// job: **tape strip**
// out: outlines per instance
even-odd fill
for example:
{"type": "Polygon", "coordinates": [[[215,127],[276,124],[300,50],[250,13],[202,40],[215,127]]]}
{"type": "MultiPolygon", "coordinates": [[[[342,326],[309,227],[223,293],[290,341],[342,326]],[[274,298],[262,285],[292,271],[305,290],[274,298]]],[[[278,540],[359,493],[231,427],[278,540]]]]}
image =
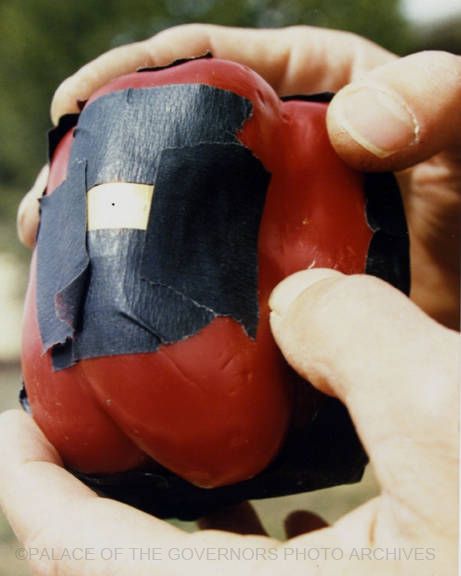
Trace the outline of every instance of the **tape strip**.
{"type": "Polygon", "coordinates": [[[255,337],[258,318],[257,287],[257,239],[269,176],[258,159],[238,141],[237,134],[251,114],[251,103],[239,95],[206,85],[189,84],[123,90],[103,96],[84,108],[75,129],[67,180],[50,196],[43,199],[41,224],[38,239],[39,272],[37,290],[40,330],[45,349],[53,349],[53,367],[61,370],[83,358],[152,351],[162,343],[170,343],[186,338],[201,329],[217,315],[231,316],[241,323],[249,335],[255,337]],[[139,198],[144,211],[142,222],[121,209],[114,221],[107,215],[108,203],[115,188],[122,205],[130,205],[128,198],[140,185],[143,191],[139,198]],[[150,198],[143,193],[155,186],[155,194],[146,228],[145,214],[150,198]],[[86,237],[86,190],[90,190],[89,230],[86,237]]]}
{"type": "Polygon", "coordinates": [[[374,233],[368,251],[365,272],[378,277],[388,282],[406,294],[409,294],[411,282],[410,273],[410,255],[409,238],[404,209],[399,188],[395,176],[391,173],[367,173],[365,177],[366,214],[368,222],[374,233]]]}
{"type": "Polygon", "coordinates": [[[149,223],[143,258],[142,275],[151,282],[169,287],[219,316],[229,316],[241,323],[249,335],[255,339],[258,321],[257,281],[258,277],[257,245],[259,226],[270,176],[249,150],[234,144],[201,144],[197,146],[163,151],[149,223]]]}
{"type": "Polygon", "coordinates": [[[68,338],[72,338],[80,326],[81,312],[88,279],[89,257],[86,248],[86,204],[85,200],[86,186],[86,161],[75,162],[67,180],[55,190],[51,196],[45,196],[40,199],[41,217],[37,251],[37,284],[38,316],[44,351],[58,344],[64,344],[68,338]]]}
{"type": "Polygon", "coordinates": [[[50,162],[59,143],[66,133],[74,127],[77,123],[79,118],[79,114],[66,114],[61,117],[57,126],[48,131],[48,158],[50,162]]]}
{"type": "Polygon", "coordinates": [[[111,93],[101,97],[89,105],[82,111],[75,133],[75,139],[72,149],[71,162],[77,159],[88,159],[87,188],[103,183],[126,182],[152,185],[155,180],[160,155],[165,148],[179,148],[206,142],[238,143],[237,134],[251,114],[252,106],[248,100],[231,92],[200,84],[179,84],[151,88],[129,89],[111,93]]]}

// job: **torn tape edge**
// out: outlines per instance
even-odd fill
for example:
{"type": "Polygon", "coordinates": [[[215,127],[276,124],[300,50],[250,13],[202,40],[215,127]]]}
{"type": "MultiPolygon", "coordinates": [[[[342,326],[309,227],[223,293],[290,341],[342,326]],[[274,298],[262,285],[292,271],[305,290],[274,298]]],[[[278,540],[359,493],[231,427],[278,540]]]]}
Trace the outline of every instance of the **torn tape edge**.
{"type": "Polygon", "coordinates": [[[175,67],[186,63],[195,61],[200,60],[210,59],[215,58],[210,50],[208,50],[196,56],[180,58],[174,60],[168,64],[163,65],[151,66],[146,66],[137,68],[136,71],[138,73],[159,71],[175,67]]]}

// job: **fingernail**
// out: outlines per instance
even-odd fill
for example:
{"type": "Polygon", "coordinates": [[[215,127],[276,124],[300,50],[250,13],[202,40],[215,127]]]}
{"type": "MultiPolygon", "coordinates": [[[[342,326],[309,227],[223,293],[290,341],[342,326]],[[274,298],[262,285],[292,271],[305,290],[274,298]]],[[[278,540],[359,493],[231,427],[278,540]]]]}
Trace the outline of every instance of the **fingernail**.
{"type": "Polygon", "coordinates": [[[283,316],[291,305],[297,298],[300,294],[313,285],[323,280],[329,279],[343,275],[339,272],[334,270],[318,268],[316,269],[304,270],[296,273],[288,277],[278,284],[272,292],[269,301],[269,306],[273,314],[283,316]]]}
{"type": "Polygon", "coordinates": [[[416,116],[399,95],[389,92],[370,87],[359,87],[351,86],[346,88],[339,94],[335,104],[335,110],[336,120],[345,131],[358,143],[364,148],[379,158],[384,158],[417,143],[420,130],[416,116]]]}

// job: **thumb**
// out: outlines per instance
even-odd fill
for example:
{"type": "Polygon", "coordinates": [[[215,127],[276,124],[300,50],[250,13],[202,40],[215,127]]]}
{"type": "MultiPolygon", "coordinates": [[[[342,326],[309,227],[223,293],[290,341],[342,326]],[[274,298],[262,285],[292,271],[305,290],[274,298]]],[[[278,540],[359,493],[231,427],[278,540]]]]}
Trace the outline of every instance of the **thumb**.
{"type": "Polygon", "coordinates": [[[380,66],[339,91],[331,103],[327,117],[329,134],[333,145],[341,157],[354,167],[364,170],[401,170],[424,160],[445,149],[455,149],[461,142],[461,57],[448,53],[432,51],[414,54],[380,66]]]}
{"type": "Polygon", "coordinates": [[[336,396],[346,404],[362,441],[373,463],[383,489],[414,505],[415,509],[427,511],[430,506],[437,507],[434,518],[451,516],[451,509],[441,516],[441,501],[452,507],[453,480],[456,476],[458,339],[457,334],[437,324],[400,292],[379,279],[369,276],[345,276],[338,272],[324,269],[301,271],[289,277],[276,287],[270,299],[272,332],[285,357],[295,370],[320,390],[336,396]],[[426,502],[430,493],[432,503],[426,502]]]}
{"type": "MultiPolygon", "coordinates": [[[[414,422],[409,422],[408,413],[418,416],[419,412],[424,413],[425,426],[429,425],[430,416],[436,420],[442,416],[435,403],[448,401],[451,393],[456,393],[458,334],[436,323],[399,291],[378,278],[366,275],[344,275],[331,269],[314,269],[294,273],[277,286],[270,297],[271,325],[274,336],[285,357],[294,369],[321,391],[336,396],[347,405],[364,440],[372,447],[374,439],[389,430],[415,431],[414,422]],[[431,405],[431,414],[427,414],[427,402],[431,405]]],[[[456,411],[456,406],[444,405],[448,413],[456,411]]]]}

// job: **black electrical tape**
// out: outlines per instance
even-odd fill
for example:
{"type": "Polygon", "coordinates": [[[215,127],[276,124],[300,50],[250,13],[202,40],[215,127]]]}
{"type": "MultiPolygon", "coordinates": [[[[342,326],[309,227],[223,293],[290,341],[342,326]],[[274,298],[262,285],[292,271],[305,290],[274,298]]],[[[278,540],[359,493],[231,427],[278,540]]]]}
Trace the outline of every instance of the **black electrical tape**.
{"type": "Polygon", "coordinates": [[[236,94],[202,84],[178,85],[122,90],[101,97],[84,109],[75,128],[67,179],[50,195],[42,199],[38,251],[37,303],[40,330],[45,350],[52,349],[54,369],[63,369],[83,358],[156,350],[160,343],[171,343],[194,334],[217,316],[229,316],[240,322],[250,336],[255,337],[258,319],[257,284],[257,239],[269,176],[258,159],[238,141],[237,134],[252,112],[251,102],[236,94]],[[90,231],[86,236],[86,191],[94,186],[112,181],[155,185],[155,191],[147,231],[90,231]],[[123,329],[113,330],[114,323],[120,320],[123,329]],[[119,254],[112,247],[118,242],[119,254]]]}
{"type": "MultiPolygon", "coordinates": [[[[194,520],[220,508],[247,500],[269,498],[305,492],[337,485],[358,482],[361,478],[368,460],[350,420],[347,409],[336,399],[319,396],[319,406],[314,420],[299,426],[292,425],[283,448],[271,465],[254,478],[231,485],[212,489],[206,489],[197,487],[156,463],[126,472],[107,475],[91,475],[72,470],[75,476],[100,494],[126,503],[161,518],[177,518],[183,520],[194,520]]],[[[30,407],[24,387],[19,395],[23,409],[30,413],[30,407]]],[[[296,387],[300,398],[309,384],[299,379],[296,387]]]]}
{"type": "Polygon", "coordinates": [[[66,133],[74,127],[77,123],[79,118],[79,114],[66,114],[61,117],[57,126],[51,129],[48,133],[48,158],[51,163],[52,159],[56,149],[61,140],[66,133]]]}
{"type": "Polygon", "coordinates": [[[411,280],[410,273],[410,254],[409,237],[403,203],[396,178],[392,173],[367,173],[365,177],[364,185],[366,200],[366,213],[368,222],[374,233],[368,251],[365,272],[383,279],[408,295],[410,291],[411,280]]]}

